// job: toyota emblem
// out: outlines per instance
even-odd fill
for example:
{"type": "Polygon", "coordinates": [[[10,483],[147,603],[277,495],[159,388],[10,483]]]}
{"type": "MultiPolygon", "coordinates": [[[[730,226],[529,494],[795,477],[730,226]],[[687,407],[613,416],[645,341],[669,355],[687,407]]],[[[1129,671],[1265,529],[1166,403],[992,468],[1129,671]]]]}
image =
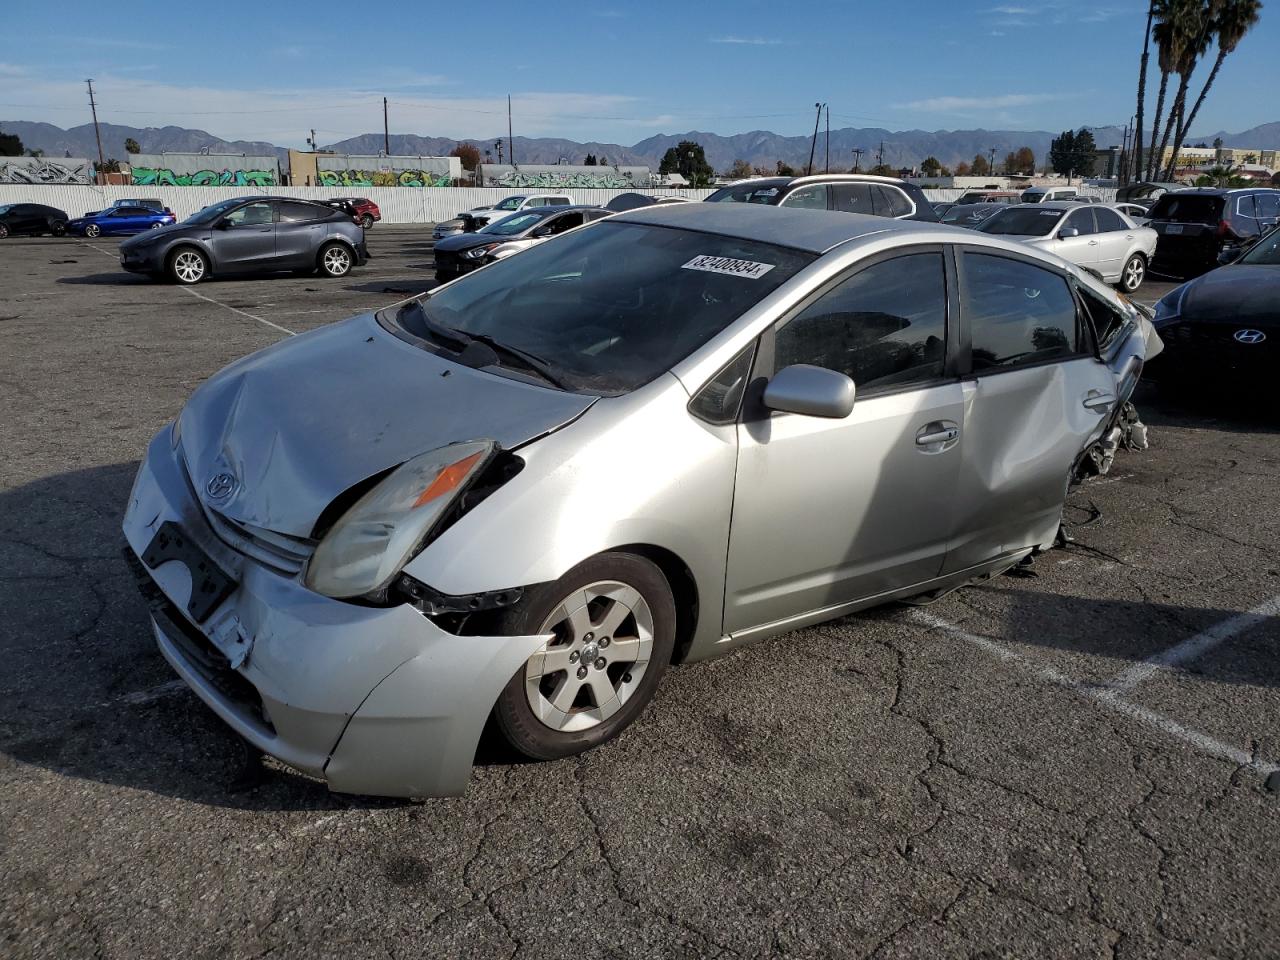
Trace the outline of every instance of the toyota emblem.
{"type": "Polygon", "coordinates": [[[1243,344],[1257,344],[1265,341],[1266,335],[1263,331],[1255,329],[1240,329],[1233,334],[1233,338],[1237,341],[1243,344]]]}
{"type": "Polygon", "coordinates": [[[210,499],[219,501],[227,499],[235,490],[237,486],[237,481],[234,475],[228,472],[221,472],[212,476],[207,483],[205,489],[210,499]]]}

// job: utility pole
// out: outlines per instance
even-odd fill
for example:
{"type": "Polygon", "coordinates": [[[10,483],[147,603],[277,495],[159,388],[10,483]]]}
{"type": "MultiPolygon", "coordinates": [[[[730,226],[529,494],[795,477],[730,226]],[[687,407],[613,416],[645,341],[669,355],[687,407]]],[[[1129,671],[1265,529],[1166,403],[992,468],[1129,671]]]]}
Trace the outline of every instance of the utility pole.
{"type": "Polygon", "coordinates": [[[877,155],[877,168],[883,167],[884,142],[882,138],[877,155]]]}
{"type": "Polygon", "coordinates": [[[307,142],[311,147],[311,152],[315,153],[317,150],[315,128],[310,128],[310,137],[307,142]]]}
{"type": "Polygon", "coordinates": [[[813,168],[814,155],[816,148],[816,138],[824,104],[820,103],[815,103],[815,107],[816,111],[814,132],[811,142],[811,150],[809,160],[806,169],[806,175],[812,174],[813,168]]]}
{"type": "Polygon", "coordinates": [[[386,97],[383,98],[384,116],[384,154],[389,157],[390,156],[389,141],[388,108],[388,102],[386,97]]]}
{"type": "Polygon", "coordinates": [[[511,96],[508,94],[508,145],[510,157],[510,163],[514,166],[516,162],[514,151],[514,143],[512,133],[511,104],[511,96]]]}
{"type": "Polygon", "coordinates": [[[864,153],[864,148],[853,148],[852,152],[854,156],[854,173],[859,173],[860,156],[864,153]]]}
{"type": "Polygon", "coordinates": [[[830,161],[830,120],[829,105],[824,104],[826,116],[825,151],[824,173],[830,173],[829,165],[830,161]]]}
{"type": "Polygon", "coordinates": [[[994,176],[995,172],[994,163],[994,159],[996,151],[996,147],[990,147],[989,174],[990,175],[994,176]]]}
{"type": "Polygon", "coordinates": [[[105,174],[105,161],[101,141],[100,130],[96,112],[96,104],[92,87],[92,79],[86,79],[87,84],[92,116],[95,129],[99,159],[98,172],[98,179],[101,184],[102,178],[105,174]]]}

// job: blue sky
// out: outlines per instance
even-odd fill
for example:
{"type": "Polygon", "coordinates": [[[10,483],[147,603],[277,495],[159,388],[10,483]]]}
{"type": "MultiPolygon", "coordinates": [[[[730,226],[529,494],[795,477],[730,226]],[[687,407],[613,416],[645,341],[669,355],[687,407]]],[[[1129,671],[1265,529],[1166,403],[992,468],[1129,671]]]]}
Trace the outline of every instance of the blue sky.
{"type": "MultiPolygon", "coordinates": [[[[262,139],[300,147],[313,126],[321,143],[381,129],[381,96],[389,97],[392,133],[491,138],[505,133],[505,96],[513,94],[516,134],[633,143],[650,135],[700,129],[728,135],[760,128],[793,135],[810,131],[815,100],[830,102],[833,127],[878,126],[895,130],[985,128],[1058,130],[1069,126],[1123,124],[1132,113],[1145,4],[1098,1],[990,0],[984,3],[814,4],[801,8],[744,0],[732,4],[651,2],[636,8],[610,1],[458,4],[355,4],[315,0],[303,3],[224,1],[201,5],[138,1],[119,7],[66,1],[56,4],[14,3],[3,14],[8,41],[0,51],[0,117],[75,125],[89,121],[83,78],[95,77],[100,120],[136,126],[198,127],[228,139],[262,139]]],[[[1197,124],[1197,131],[1237,131],[1280,118],[1280,9],[1272,9],[1226,64],[1197,124]]]]}

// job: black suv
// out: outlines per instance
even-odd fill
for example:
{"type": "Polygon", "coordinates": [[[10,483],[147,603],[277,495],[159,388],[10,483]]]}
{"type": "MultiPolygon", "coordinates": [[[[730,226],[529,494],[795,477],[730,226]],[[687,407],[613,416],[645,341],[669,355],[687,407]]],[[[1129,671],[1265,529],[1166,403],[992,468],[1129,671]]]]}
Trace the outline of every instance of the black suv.
{"type": "Polygon", "coordinates": [[[706,202],[742,202],[836,211],[922,221],[937,222],[938,216],[920,188],[901,179],[868,175],[821,174],[801,177],[769,177],[746,180],[724,187],[706,198],[706,202]]]}
{"type": "Polygon", "coordinates": [[[1280,221],[1280,189],[1256,188],[1234,189],[1190,189],[1173,191],[1160,196],[1150,208],[1148,225],[1160,235],[1150,270],[1155,273],[1181,278],[1195,277],[1218,266],[1222,256],[1230,259],[1243,248],[1280,221]]]}
{"type": "Polygon", "coordinates": [[[0,239],[12,235],[26,234],[36,236],[47,233],[57,236],[65,235],[68,216],[64,211],[45,205],[29,203],[0,204],[0,239]]]}

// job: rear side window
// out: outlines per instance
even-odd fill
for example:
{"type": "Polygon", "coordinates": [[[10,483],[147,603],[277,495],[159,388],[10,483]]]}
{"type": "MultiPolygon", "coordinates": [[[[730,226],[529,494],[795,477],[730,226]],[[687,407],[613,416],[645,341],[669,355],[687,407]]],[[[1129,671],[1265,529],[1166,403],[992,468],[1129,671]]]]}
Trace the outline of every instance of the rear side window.
{"type": "Polygon", "coordinates": [[[1118,215],[1114,211],[1104,208],[1097,208],[1093,210],[1097,223],[1099,232],[1109,232],[1125,230],[1128,228],[1118,215]]]}
{"type": "Polygon", "coordinates": [[[1258,194],[1255,199],[1256,210],[1258,218],[1264,220],[1274,220],[1280,217],[1280,195],[1274,194],[1258,194]]]}
{"type": "Polygon", "coordinates": [[[280,201],[279,206],[279,214],[281,223],[297,223],[325,219],[330,215],[327,208],[312,204],[302,203],[294,201],[280,201]]]}
{"type": "Polygon", "coordinates": [[[1078,348],[1076,303],[1065,279],[1041,268],[1009,258],[966,252],[963,258],[965,280],[964,315],[971,338],[973,371],[977,373],[1073,356],[1078,348]]]}
{"type": "Polygon", "coordinates": [[[873,191],[875,210],[878,215],[893,218],[909,215],[913,209],[911,203],[901,191],[893,187],[883,186],[876,186],[873,191]]]}
{"type": "Polygon", "coordinates": [[[1093,216],[1093,211],[1090,209],[1076,210],[1069,214],[1064,224],[1064,228],[1073,227],[1078,230],[1080,236],[1092,235],[1097,232],[1093,216]]]}
{"type": "Polygon", "coordinates": [[[827,185],[806,185],[798,188],[787,195],[780,205],[787,207],[824,210],[828,210],[827,185]]]}
{"type": "Polygon", "coordinates": [[[1150,219],[1159,221],[1189,223],[1216,224],[1222,219],[1221,215],[1224,208],[1224,197],[1218,196],[1166,194],[1156,201],[1150,212],[1150,219]]]}
{"type": "Polygon", "coordinates": [[[841,183],[832,186],[835,202],[835,209],[843,212],[875,215],[875,211],[872,198],[871,184],[856,184],[841,183]]]}
{"type": "Polygon", "coordinates": [[[1256,215],[1255,199],[1253,194],[1249,194],[1237,196],[1235,211],[1238,215],[1255,219],[1256,215]]]}
{"type": "Polygon", "coordinates": [[[801,363],[815,365],[847,374],[861,391],[935,380],[943,375],[945,355],[946,292],[942,254],[921,252],[884,261],[861,270],[821,296],[778,330],[775,340],[775,368],[801,363]]]}
{"type": "Polygon", "coordinates": [[[548,205],[569,205],[569,201],[568,198],[560,197],[553,197],[546,201],[548,205]]]}

